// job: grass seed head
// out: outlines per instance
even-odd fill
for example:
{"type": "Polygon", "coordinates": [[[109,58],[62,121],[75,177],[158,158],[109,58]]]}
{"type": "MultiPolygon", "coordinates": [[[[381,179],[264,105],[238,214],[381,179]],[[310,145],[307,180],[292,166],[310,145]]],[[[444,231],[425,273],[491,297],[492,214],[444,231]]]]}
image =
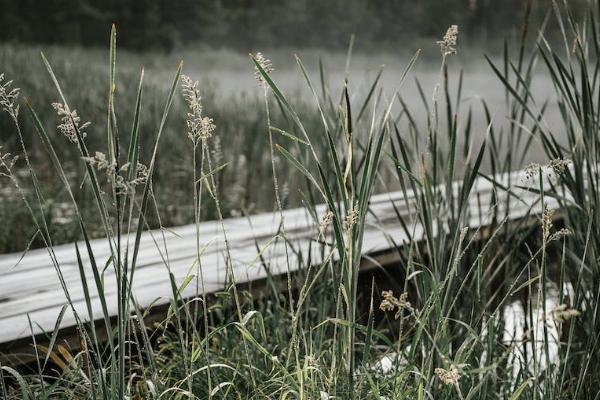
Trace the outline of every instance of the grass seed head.
{"type": "Polygon", "coordinates": [[[115,173],[116,168],[116,164],[108,161],[105,154],[101,152],[96,152],[94,156],[90,157],[82,157],[84,161],[85,161],[90,165],[96,167],[98,171],[106,170],[107,174],[111,175],[115,173]]]}
{"type": "Polygon", "coordinates": [[[104,171],[107,177],[114,180],[115,189],[120,193],[129,193],[135,186],[144,184],[147,180],[149,176],[148,168],[143,164],[138,162],[135,168],[135,174],[129,182],[123,175],[131,168],[130,162],[121,166],[117,172],[117,166],[115,162],[109,162],[105,154],[101,152],[96,152],[94,156],[90,157],[82,157],[84,161],[99,171],[104,171]]]}
{"type": "Polygon", "coordinates": [[[345,218],[344,225],[346,230],[349,231],[351,230],[353,226],[357,223],[359,218],[360,212],[359,212],[357,204],[354,204],[348,211],[345,218]]]}
{"type": "Polygon", "coordinates": [[[149,172],[147,166],[141,163],[138,163],[136,169],[136,173],[135,178],[129,183],[132,185],[136,186],[145,184],[149,176],[149,172]]]}
{"type": "MultiPolygon", "coordinates": [[[[261,52],[257,52],[253,57],[260,66],[265,72],[269,74],[274,71],[271,60],[265,57],[261,52]]],[[[260,70],[256,66],[254,75],[256,80],[262,85],[266,83],[262,74],[260,70]]]]}
{"type": "Polygon", "coordinates": [[[581,315],[581,313],[579,310],[568,308],[567,304],[560,304],[551,311],[550,316],[554,321],[561,323],[568,321],[572,318],[581,315]]]}
{"type": "Polygon", "coordinates": [[[86,122],[82,124],[76,110],[70,110],[68,106],[65,104],[55,102],[51,104],[55,110],[61,121],[57,128],[67,139],[73,143],[77,143],[77,132],[78,130],[82,138],[86,138],[87,134],[85,130],[90,124],[90,122],[86,122]]]}
{"type": "Polygon", "coordinates": [[[402,293],[399,298],[395,298],[393,291],[383,291],[382,294],[383,299],[379,306],[382,311],[396,311],[395,318],[396,319],[400,318],[403,310],[413,311],[411,303],[407,301],[408,296],[407,292],[402,293]]]}
{"type": "Polygon", "coordinates": [[[330,210],[325,213],[321,219],[319,226],[319,235],[324,236],[327,230],[332,222],[334,218],[334,213],[330,210]]]}
{"type": "Polygon", "coordinates": [[[522,179],[522,183],[532,183],[532,179],[538,177],[541,171],[542,177],[545,177],[552,182],[555,182],[563,174],[570,164],[572,160],[565,158],[556,158],[548,162],[548,164],[542,165],[538,163],[531,163],[526,166],[524,170],[524,176],[522,179]]]}
{"type": "Polygon", "coordinates": [[[554,241],[559,240],[567,236],[568,236],[572,235],[572,231],[570,229],[566,228],[561,228],[561,229],[551,234],[549,238],[549,241],[554,241]]]}
{"type": "Polygon", "coordinates": [[[541,168],[542,168],[540,164],[536,163],[529,163],[525,168],[524,170],[525,174],[525,178],[524,180],[528,181],[537,176],[541,168]]]}
{"type": "Polygon", "coordinates": [[[453,364],[448,370],[441,368],[436,368],[434,371],[437,376],[443,384],[450,385],[454,385],[458,384],[461,376],[459,370],[453,364]]]}
{"type": "Polygon", "coordinates": [[[19,88],[11,88],[12,84],[12,81],[5,81],[3,72],[0,76],[0,106],[2,110],[8,113],[15,120],[18,116],[19,108],[18,99],[20,92],[19,88]]]}
{"type": "Polygon", "coordinates": [[[186,123],[188,128],[188,136],[195,146],[200,140],[205,140],[211,137],[216,127],[214,124],[213,119],[202,115],[203,107],[202,109],[201,98],[198,88],[198,81],[194,81],[189,77],[185,75],[182,75],[182,95],[189,108],[187,115],[186,123]]]}
{"type": "Polygon", "coordinates": [[[554,209],[549,208],[546,206],[543,213],[542,218],[542,229],[544,241],[545,243],[549,242],[549,240],[551,236],[551,229],[553,225],[553,223],[554,209]]]}
{"type": "Polygon", "coordinates": [[[457,50],[456,49],[458,33],[458,25],[451,25],[447,30],[442,40],[437,42],[440,46],[441,51],[444,56],[450,55],[452,54],[456,54],[457,50]]]}
{"type": "Polygon", "coordinates": [[[571,161],[572,160],[568,159],[557,158],[550,161],[549,166],[556,174],[560,174],[564,172],[571,162],[571,161]]]}
{"type": "Polygon", "coordinates": [[[190,77],[186,75],[182,75],[181,79],[182,93],[183,97],[187,104],[189,108],[191,113],[199,115],[202,113],[202,109],[201,98],[198,88],[198,81],[193,81],[190,77]]]}
{"type": "Polygon", "coordinates": [[[2,152],[2,146],[0,146],[0,176],[11,177],[12,175],[12,169],[18,159],[18,156],[14,156],[8,152],[2,152]]]}

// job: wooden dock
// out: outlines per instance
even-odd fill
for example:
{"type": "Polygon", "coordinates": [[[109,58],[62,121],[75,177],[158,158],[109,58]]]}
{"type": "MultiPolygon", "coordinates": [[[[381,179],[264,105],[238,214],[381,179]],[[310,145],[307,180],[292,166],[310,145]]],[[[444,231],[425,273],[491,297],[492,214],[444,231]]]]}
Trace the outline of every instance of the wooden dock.
{"type": "MultiPolygon", "coordinates": [[[[58,315],[67,301],[49,256],[47,249],[36,249],[23,254],[0,255],[0,352],[10,352],[11,344],[54,330],[58,315]]],[[[173,296],[168,272],[173,274],[178,284],[196,271],[196,225],[188,225],[166,230],[154,230],[143,233],[133,285],[133,296],[142,308],[167,304],[173,296]]],[[[286,273],[287,265],[283,240],[274,240],[281,222],[279,213],[264,213],[245,218],[231,218],[223,221],[230,247],[230,252],[236,283],[241,284],[266,278],[268,273],[275,275],[286,273]],[[270,268],[268,272],[261,265],[257,243],[262,257],[267,260],[270,268]]],[[[416,216],[414,193],[392,192],[374,195],[371,200],[364,236],[363,249],[365,256],[381,253],[408,242],[409,238],[399,222],[396,212],[398,211],[407,225],[414,229],[412,240],[417,241],[425,236],[416,216]]],[[[207,293],[213,293],[223,289],[226,282],[225,259],[225,242],[222,228],[218,220],[199,224],[201,246],[205,246],[200,257],[207,293]]],[[[319,263],[321,244],[317,242],[318,224],[305,208],[284,210],[283,215],[287,240],[294,253],[306,255],[311,253],[311,262],[319,263]]],[[[492,223],[493,216],[489,209],[495,208],[498,216],[504,217],[507,194],[485,178],[477,178],[469,200],[468,227],[475,229],[492,223]],[[493,198],[497,198],[496,205],[491,204],[493,198]]],[[[74,306],[81,318],[86,318],[88,313],[73,243],[53,247],[74,306]]],[[[518,220],[529,215],[538,214],[542,208],[538,195],[525,189],[513,189],[509,219],[518,220]]],[[[111,267],[105,269],[104,288],[109,313],[116,316],[117,304],[115,270],[111,267]]],[[[79,243],[96,318],[101,319],[101,307],[84,243],[79,243]]],[[[109,260],[110,252],[106,239],[92,240],[92,249],[97,263],[100,268],[109,260]]],[[[495,181],[505,185],[524,185],[525,172],[516,172],[495,177],[495,181]]],[[[66,329],[75,325],[75,317],[68,308],[59,328],[66,329]]],[[[183,289],[182,298],[191,297],[197,294],[196,285],[192,284],[183,289]]],[[[317,206],[318,216],[324,215],[325,206],[317,206]]],[[[297,268],[300,263],[294,262],[290,267],[297,268]]],[[[455,192],[460,188],[456,183],[455,192]]]]}

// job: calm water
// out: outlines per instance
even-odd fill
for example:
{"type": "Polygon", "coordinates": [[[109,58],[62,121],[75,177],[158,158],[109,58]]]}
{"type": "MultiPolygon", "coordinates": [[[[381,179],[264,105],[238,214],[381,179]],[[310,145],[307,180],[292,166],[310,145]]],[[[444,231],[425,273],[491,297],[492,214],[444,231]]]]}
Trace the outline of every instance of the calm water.
{"type": "MultiPolygon", "coordinates": [[[[401,84],[401,78],[410,58],[384,54],[369,56],[358,54],[352,57],[349,72],[349,90],[355,109],[358,109],[383,64],[384,68],[379,87],[383,89],[380,105],[384,106],[397,90],[420,127],[425,127],[428,115],[417,87],[416,80],[420,82],[426,100],[431,104],[435,87],[440,81],[440,65],[438,61],[418,61],[401,84]]],[[[488,127],[481,101],[486,101],[493,119],[494,129],[508,126],[510,122],[506,105],[506,93],[502,84],[482,56],[462,57],[458,55],[449,58],[449,73],[451,98],[456,99],[459,74],[463,70],[462,100],[458,110],[459,126],[465,126],[468,110],[472,110],[472,131],[475,144],[484,138],[488,127]]],[[[221,100],[226,100],[228,95],[244,93],[260,95],[261,90],[254,79],[252,67],[245,56],[236,55],[217,65],[209,63],[205,60],[216,55],[211,56],[204,54],[197,60],[192,60],[188,65],[194,67],[194,61],[202,66],[193,69],[193,73],[201,80],[219,89],[221,100]]],[[[280,51],[274,54],[273,61],[276,70],[272,75],[275,82],[288,97],[304,99],[308,104],[314,104],[314,99],[294,59],[293,52],[280,51]]],[[[307,51],[301,56],[316,89],[320,94],[320,82],[318,65],[319,55],[324,61],[327,82],[333,99],[339,99],[345,76],[344,66],[346,62],[343,54],[321,54],[315,51],[307,51]]],[[[562,124],[555,100],[554,88],[544,68],[541,64],[536,69],[531,89],[539,106],[549,99],[549,104],[542,123],[550,127],[560,136],[562,124]]],[[[535,161],[542,162],[546,160],[539,148],[539,143],[536,138],[532,147],[525,158],[526,162],[535,161]]],[[[440,124],[445,125],[444,89],[440,87],[438,93],[440,101],[440,124]]],[[[396,101],[395,113],[400,112],[400,106],[396,101]]],[[[405,119],[400,125],[405,128],[407,124],[405,119]]],[[[526,126],[531,129],[530,121],[526,126]]]]}

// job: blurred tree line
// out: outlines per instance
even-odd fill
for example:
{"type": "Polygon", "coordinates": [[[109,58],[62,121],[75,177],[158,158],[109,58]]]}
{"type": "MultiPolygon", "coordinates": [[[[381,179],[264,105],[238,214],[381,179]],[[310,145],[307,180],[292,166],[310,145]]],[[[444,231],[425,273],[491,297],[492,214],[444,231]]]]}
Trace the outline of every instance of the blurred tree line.
{"type": "MultiPolygon", "coordinates": [[[[460,25],[463,40],[484,41],[513,34],[520,28],[527,0],[276,0],[23,0],[0,0],[0,41],[15,41],[41,43],[66,43],[87,46],[105,44],[111,22],[115,22],[119,27],[121,45],[133,49],[160,48],[167,50],[190,43],[203,42],[215,47],[225,46],[246,49],[262,46],[287,46],[336,48],[345,47],[351,34],[355,33],[363,46],[366,44],[384,48],[398,45],[400,41],[420,37],[440,37],[450,24],[460,25]]],[[[551,0],[532,0],[533,6],[532,17],[540,21],[548,10],[551,0]]],[[[581,4],[581,10],[586,0],[568,0],[581,4]]]]}

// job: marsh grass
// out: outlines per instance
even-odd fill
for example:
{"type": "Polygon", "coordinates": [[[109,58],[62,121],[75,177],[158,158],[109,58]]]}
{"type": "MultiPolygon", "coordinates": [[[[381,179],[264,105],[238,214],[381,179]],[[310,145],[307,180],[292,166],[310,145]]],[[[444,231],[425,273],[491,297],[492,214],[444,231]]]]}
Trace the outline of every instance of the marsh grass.
{"type": "MultiPolygon", "coordinates": [[[[507,122],[497,122],[485,100],[480,107],[489,122],[484,142],[473,145],[472,111],[461,110],[463,74],[453,74],[447,62],[457,39],[450,37],[442,50],[439,80],[431,96],[421,92],[427,120],[418,125],[402,97],[402,82],[391,92],[379,86],[379,74],[363,98],[352,96],[352,77],[347,73],[341,93],[332,93],[322,71],[316,79],[309,75],[301,59],[296,57],[299,73],[312,94],[317,117],[305,122],[306,105],[294,104],[279,87],[261,55],[249,57],[264,94],[253,141],[270,182],[268,193],[278,214],[287,204],[283,184],[289,175],[302,184],[301,198],[315,219],[315,244],[323,254],[319,263],[287,251],[287,264],[300,264],[300,270],[269,281],[265,295],[257,299],[235,283],[224,222],[227,205],[223,198],[226,182],[220,173],[238,164],[225,156],[232,148],[218,141],[227,118],[219,120],[210,108],[193,108],[189,93],[211,102],[192,78],[184,78],[191,142],[184,129],[167,130],[171,121],[180,96],[182,65],[176,70],[159,108],[147,94],[146,72],[139,77],[135,95],[126,102],[119,101],[115,29],[111,37],[105,126],[106,140],[84,138],[72,114],[68,113],[75,141],[64,154],[57,150],[60,137],[51,135],[28,100],[23,109],[73,210],[78,239],[83,239],[90,266],[79,263],[83,287],[94,285],[103,294],[100,260],[95,260],[90,244],[90,226],[100,226],[112,253],[108,267],[115,269],[119,303],[118,315],[109,316],[105,306],[93,316],[87,289],[88,315],[76,318],[80,348],[66,349],[57,330],[48,338],[48,347],[35,347],[38,362],[30,372],[3,365],[0,369],[3,395],[7,398],[187,398],[376,399],[509,398],[514,399],[593,398],[598,386],[598,237],[597,193],[599,93],[598,2],[590,2],[590,11],[579,24],[570,14],[568,4],[555,2],[547,17],[562,28],[566,49],[555,49],[525,20],[517,50],[506,44],[503,64],[490,66],[506,88],[507,122]],[[207,208],[221,224],[228,282],[222,291],[208,297],[203,288],[202,266],[198,260],[182,283],[169,274],[173,291],[165,320],[151,324],[148,312],[137,307],[132,291],[141,231],[156,222],[161,226],[161,184],[178,170],[167,150],[167,162],[160,161],[170,134],[185,137],[179,150],[194,179],[187,182],[192,222],[198,225],[206,216],[207,208]],[[362,243],[373,190],[400,186],[405,200],[394,204],[398,224],[410,240],[399,244],[391,234],[386,237],[399,262],[377,270],[385,279],[361,276],[362,243]],[[564,127],[548,126],[544,118],[547,102],[537,100],[531,89],[534,65],[542,61],[552,77],[564,127]],[[516,300],[524,306],[523,323],[530,327],[540,323],[533,310],[543,315],[541,331],[529,329],[527,335],[508,343],[502,339],[510,324],[503,311],[516,300]],[[549,159],[549,167],[529,166],[530,183],[498,181],[498,174],[524,167],[525,154],[539,144],[549,159]],[[541,214],[529,209],[525,218],[513,222],[507,217],[520,200],[515,189],[525,189],[538,196],[541,214]],[[478,199],[479,213],[493,222],[476,228],[470,224],[473,199],[479,179],[494,185],[490,200],[478,199]],[[62,158],[71,153],[88,197],[77,195],[62,158]],[[194,136],[195,122],[207,117],[215,119],[215,132],[194,136]],[[548,287],[557,286],[559,307],[547,310],[548,287]],[[181,299],[181,288],[191,282],[197,286],[195,299],[181,299]],[[558,202],[559,222],[546,209],[549,199],[558,202]],[[385,373],[375,367],[383,356],[393,361],[385,373]],[[549,322],[562,332],[559,344],[550,337],[549,322]],[[555,168],[556,181],[542,179],[548,168],[555,168]],[[524,343],[536,344],[534,354],[523,354],[524,343]],[[328,206],[325,215],[316,214],[316,204],[328,206]],[[92,268],[93,281],[85,281],[85,268],[92,268]],[[100,325],[109,333],[106,341],[99,338],[100,325]],[[457,91],[451,92],[450,79],[458,79],[457,91]],[[494,173],[484,175],[483,164],[494,173]],[[558,145],[563,134],[568,145],[558,145]],[[566,283],[575,289],[567,294],[566,283]]],[[[44,187],[28,155],[32,141],[11,103],[5,107],[29,176],[16,176],[9,156],[3,157],[3,173],[18,186],[34,227],[60,279],[64,279],[47,218],[44,187]],[[31,179],[25,193],[23,179],[31,179]]],[[[42,58],[60,102],[68,109],[68,68],[59,76],[46,56],[42,58]]],[[[289,248],[284,219],[274,239],[289,248]]],[[[404,69],[403,80],[417,63],[418,51],[404,69]]],[[[70,304],[68,287],[64,284],[65,313],[70,304]]],[[[246,157],[246,168],[255,168],[256,158],[246,157]]],[[[200,254],[204,240],[197,234],[196,249],[200,254]]]]}
{"type": "MultiPolygon", "coordinates": [[[[267,140],[264,134],[264,102],[260,92],[223,90],[219,87],[202,81],[202,92],[206,111],[219,127],[219,135],[212,152],[219,164],[227,163],[231,167],[220,170],[217,176],[224,215],[242,215],[275,209],[275,202],[271,195],[270,186],[271,167],[270,158],[264,151],[267,140]],[[258,187],[263,190],[251,190],[258,187]]],[[[105,55],[96,50],[79,50],[67,51],[62,48],[50,48],[47,53],[60,82],[74,88],[71,101],[84,121],[91,121],[86,140],[92,149],[103,149],[105,145],[104,121],[107,113],[105,55]]],[[[162,226],[175,226],[194,223],[194,209],[188,200],[193,194],[189,182],[193,173],[191,155],[185,135],[185,118],[172,118],[166,122],[163,146],[154,177],[162,226]]],[[[175,62],[168,61],[158,62],[147,55],[124,52],[119,67],[119,80],[114,104],[117,110],[129,109],[136,101],[138,80],[142,64],[146,62],[144,86],[145,98],[143,112],[139,114],[140,144],[143,157],[149,158],[153,143],[153,133],[162,111],[161,99],[168,95],[168,74],[175,62]]],[[[28,62],[39,59],[39,52],[34,48],[17,48],[11,45],[1,45],[0,50],[1,69],[7,76],[18,77],[23,96],[32,104],[38,105],[57,102],[59,98],[41,62],[28,62]]],[[[71,242],[79,233],[72,206],[65,191],[59,189],[45,206],[45,212],[53,217],[49,221],[55,244],[71,242]]],[[[25,142],[29,148],[31,161],[38,171],[40,184],[47,190],[61,186],[43,149],[35,143],[35,128],[24,112],[19,118],[25,142]]],[[[25,225],[17,222],[28,219],[28,212],[19,201],[8,202],[13,210],[7,217],[0,245],[2,252],[20,251],[26,248],[33,233],[29,229],[22,233],[16,227],[25,225]]],[[[59,145],[56,150],[71,185],[78,187],[85,178],[85,172],[79,167],[80,155],[74,146],[59,145]]],[[[0,122],[0,136],[7,149],[19,148],[11,121],[4,117],[0,122]]],[[[318,116],[307,107],[297,95],[291,99],[302,112],[307,126],[315,126],[319,123],[318,116]]],[[[38,107],[39,120],[47,127],[55,125],[59,118],[51,107],[38,107]]],[[[92,209],[85,219],[90,223],[89,237],[101,237],[103,228],[95,213],[92,209]]],[[[283,163],[279,167],[281,178],[292,187],[300,185],[289,164],[283,163]]],[[[290,130],[276,103],[272,108],[271,118],[282,130],[290,130]]],[[[88,187],[84,184],[81,189],[74,191],[77,200],[83,203],[93,198],[88,187]]],[[[289,205],[300,205],[301,200],[297,190],[290,190],[284,201],[289,205]]],[[[174,115],[185,115],[185,105],[180,95],[174,98],[174,115]]],[[[216,211],[210,203],[201,209],[202,219],[216,219],[216,211]]],[[[133,113],[116,113],[124,126],[132,126],[133,113]]],[[[159,226],[158,216],[151,212],[147,217],[147,223],[154,228],[159,226]]],[[[24,164],[20,159],[16,166],[16,172],[27,174],[24,164]]],[[[275,133],[280,143],[289,143],[289,139],[279,133],[275,133]]],[[[12,185],[2,181],[2,187],[7,193],[12,191],[12,185]]],[[[31,245],[35,247],[44,247],[44,242],[36,238],[31,245]]],[[[120,139],[127,145],[130,139],[126,134],[120,139]]],[[[29,196],[31,188],[24,182],[24,189],[29,196]]],[[[5,196],[2,201],[10,201],[10,196],[5,196]]],[[[202,63],[213,65],[211,60],[202,63]]],[[[48,135],[56,137],[52,130],[48,135]]],[[[15,192],[12,197],[21,197],[15,192]]]]}

